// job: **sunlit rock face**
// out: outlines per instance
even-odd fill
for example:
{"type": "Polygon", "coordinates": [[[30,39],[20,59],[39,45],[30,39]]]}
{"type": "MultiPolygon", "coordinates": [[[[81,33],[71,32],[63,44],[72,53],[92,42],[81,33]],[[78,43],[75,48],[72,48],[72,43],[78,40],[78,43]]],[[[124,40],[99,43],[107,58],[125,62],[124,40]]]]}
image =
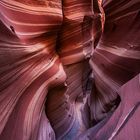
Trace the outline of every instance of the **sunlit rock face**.
{"type": "Polygon", "coordinates": [[[140,122],[139,118],[140,112],[140,33],[140,0],[52,0],[1,0],[0,3],[0,140],[135,140],[139,140],[140,136],[140,122]]]}

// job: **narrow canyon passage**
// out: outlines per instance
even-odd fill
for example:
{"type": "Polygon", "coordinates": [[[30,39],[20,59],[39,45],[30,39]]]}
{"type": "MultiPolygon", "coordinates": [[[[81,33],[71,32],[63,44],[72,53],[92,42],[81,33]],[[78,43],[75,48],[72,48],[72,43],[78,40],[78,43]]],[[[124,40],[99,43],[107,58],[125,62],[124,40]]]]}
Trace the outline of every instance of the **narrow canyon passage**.
{"type": "Polygon", "coordinates": [[[140,136],[140,44],[140,0],[51,0],[1,0],[0,3],[0,140],[139,140],[140,136]]]}

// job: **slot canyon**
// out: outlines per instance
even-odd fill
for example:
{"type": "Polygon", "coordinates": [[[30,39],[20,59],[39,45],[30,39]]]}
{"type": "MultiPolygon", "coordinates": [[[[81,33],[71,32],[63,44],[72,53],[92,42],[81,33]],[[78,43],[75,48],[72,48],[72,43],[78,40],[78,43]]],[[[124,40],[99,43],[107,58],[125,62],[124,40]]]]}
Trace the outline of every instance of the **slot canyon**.
{"type": "Polygon", "coordinates": [[[140,140],[140,0],[0,0],[0,140],[140,140]]]}

